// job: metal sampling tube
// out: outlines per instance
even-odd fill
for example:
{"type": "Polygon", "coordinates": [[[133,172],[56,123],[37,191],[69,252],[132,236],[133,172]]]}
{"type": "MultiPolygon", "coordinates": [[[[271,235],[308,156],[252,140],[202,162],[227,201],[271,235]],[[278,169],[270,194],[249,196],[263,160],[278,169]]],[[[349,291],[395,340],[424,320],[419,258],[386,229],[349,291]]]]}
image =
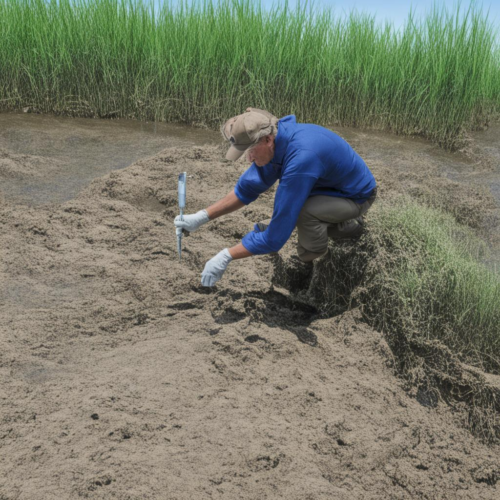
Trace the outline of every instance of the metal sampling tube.
{"type": "MultiPolygon", "coordinates": [[[[183,215],[186,202],[186,184],[187,172],[182,172],[184,173],[179,174],[178,181],[178,200],[180,212],[180,219],[183,220],[183,215]]],[[[182,244],[182,236],[183,232],[182,228],[176,228],[177,241],[177,245],[179,260],[181,260],[182,244]]]]}

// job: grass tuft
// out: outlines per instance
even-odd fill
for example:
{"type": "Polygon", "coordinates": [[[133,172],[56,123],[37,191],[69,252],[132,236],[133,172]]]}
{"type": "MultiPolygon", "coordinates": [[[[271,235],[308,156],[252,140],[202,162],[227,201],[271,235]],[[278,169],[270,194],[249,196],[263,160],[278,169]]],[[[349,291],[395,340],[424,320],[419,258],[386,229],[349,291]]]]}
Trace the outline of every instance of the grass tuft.
{"type": "Polygon", "coordinates": [[[438,210],[400,199],[394,206],[378,202],[370,215],[369,228],[360,245],[348,242],[331,244],[329,257],[321,264],[330,268],[330,272],[317,273],[324,284],[319,287],[318,297],[323,297],[323,308],[327,314],[334,314],[352,306],[354,301],[361,306],[363,313],[373,326],[386,332],[401,334],[408,340],[417,337],[439,341],[446,345],[464,361],[488,372],[500,374],[500,275],[480,263],[488,254],[487,246],[479,240],[470,229],[457,223],[452,216],[438,210]],[[340,283],[331,284],[332,278],[340,283]]]}

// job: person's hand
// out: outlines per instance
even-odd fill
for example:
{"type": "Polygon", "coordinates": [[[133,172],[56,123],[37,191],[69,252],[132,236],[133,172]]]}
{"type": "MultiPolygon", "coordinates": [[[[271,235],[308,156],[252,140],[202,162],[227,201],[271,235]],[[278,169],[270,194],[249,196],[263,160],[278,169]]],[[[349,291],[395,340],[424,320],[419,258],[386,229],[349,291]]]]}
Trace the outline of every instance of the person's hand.
{"type": "Polygon", "coordinates": [[[203,286],[211,287],[215,285],[216,282],[220,280],[228,265],[231,262],[232,258],[227,248],[220,252],[214,257],[206,263],[205,267],[202,274],[201,282],[203,286]]]}
{"type": "Polygon", "coordinates": [[[174,222],[175,227],[190,232],[194,232],[202,225],[210,221],[206,210],[202,210],[194,214],[188,214],[183,216],[183,220],[182,221],[179,214],[175,219],[174,222]]]}

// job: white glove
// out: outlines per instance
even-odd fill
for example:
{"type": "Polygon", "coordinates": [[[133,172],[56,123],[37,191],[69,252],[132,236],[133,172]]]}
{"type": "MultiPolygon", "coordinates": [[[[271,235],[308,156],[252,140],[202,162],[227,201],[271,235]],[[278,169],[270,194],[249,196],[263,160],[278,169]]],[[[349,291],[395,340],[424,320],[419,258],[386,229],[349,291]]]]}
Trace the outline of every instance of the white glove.
{"type": "Polygon", "coordinates": [[[174,221],[174,225],[178,228],[185,230],[189,232],[194,232],[202,225],[210,221],[206,210],[201,210],[194,214],[188,214],[183,216],[183,220],[180,219],[180,215],[177,216],[174,221]]]}
{"type": "Polygon", "coordinates": [[[206,263],[205,267],[202,274],[201,282],[203,286],[211,287],[215,285],[216,282],[220,280],[229,263],[231,262],[232,258],[227,248],[220,252],[214,257],[206,263]]]}

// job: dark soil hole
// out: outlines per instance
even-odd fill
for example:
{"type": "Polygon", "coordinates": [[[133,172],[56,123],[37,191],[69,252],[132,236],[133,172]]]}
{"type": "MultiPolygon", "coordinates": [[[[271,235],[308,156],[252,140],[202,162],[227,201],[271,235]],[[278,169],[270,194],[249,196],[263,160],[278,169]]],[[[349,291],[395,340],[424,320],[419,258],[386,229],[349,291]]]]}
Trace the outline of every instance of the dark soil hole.
{"type": "Polygon", "coordinates": [[[252,335],[245,337],[244,341],[251,343],[255,343],[261,340],[265,342],[267,342],[267,339],[264,338],[259,336],[260,335],[252,335]]]}
{"type": "Polygon", "coordinates": [[[274,272],[272,279],[274,285],[287,289],[291,292],[295,293],[301,290],[306,290],[309,286],[313,273],[314,267],[312,263],[303,263],[296,255],[288,259],[284,259],[278,254],[273,256],[274,272]]]}
{"type": "Polygon", "coordinates": [[[207,287],[200,285],[202,284],[196,285],[191,285],[191,290],[196,293],[198,293],[204,295],[208,295],[212,294],[216,292],[216,289],[213,287],[207,287]]]}
{"type": "Polygon", "coordinates": [[[170,308],[176,310],[188,310],[192,309],[199,308],[199,304],[192,302],[178,302],[180,303],[175,303],[168,306],[170,308]]]}
{"type": "Polygon", "coordinates": [[[258,309],[262,321],[269,326],[284,326],[291,330],[298,326],[303,327],[307,326],[317,317],[318,313],[317,309],[311,305],[294,299],[276,291],[272,290],[265,293],[252,293],[248,294],[244,304],[245,310],[250,317],[258,309]]]}
{"type": "Polygon", "coordinates": [[[290,328],[290,330],[296,335],[298,340],[303,343],[313,347],[317,347],[318,341],[317,337],[310,329],[303,327],[290,328]]]}
{"type": "Polygon", "coordinates": [[[437,407],[439,399],[435,391],[427,389],[420,387],[418,390],[416,397],[417,401],[423,406],[433,408],[437,407]]]}
{"type": "Polygon", "coordinates": [[[134,325],[140,326],[145,324],[149,318],[149,316],[145,313],[139,313],[135,316],[134,321],[134,325]]]}
{"type": "Polygon", "coordinates": [[[264,468],[266,469],[275,468],[279,465],[280,461],[278,457],[274,458],[274,459],[268,456],[262,456],[257,458],[257,461],[262,462],[264,462],[264,468]]]}
{"type": "Polygon", "coordinates": [[[215,318],[216,323],[221,324],[226,324],[235,323],[242,320],[248,316],[244,313],[230,308],[228,308],[220,315],[215,318]]]}
{"type": "Polygon", "coordinates": [[[97,480],[93,483],[97,486],[102,486],[111,484],[112,480],[110,478],[106,478],[106,479],[101,480],[97,480]]]}
{"type": "Polygon", "coordinates": [[[484,483],[490,486],[495,486],[500,478],[500,472],[492,465],[488,465],[473,471],[472,476],[476,483],[484,483]]]}

